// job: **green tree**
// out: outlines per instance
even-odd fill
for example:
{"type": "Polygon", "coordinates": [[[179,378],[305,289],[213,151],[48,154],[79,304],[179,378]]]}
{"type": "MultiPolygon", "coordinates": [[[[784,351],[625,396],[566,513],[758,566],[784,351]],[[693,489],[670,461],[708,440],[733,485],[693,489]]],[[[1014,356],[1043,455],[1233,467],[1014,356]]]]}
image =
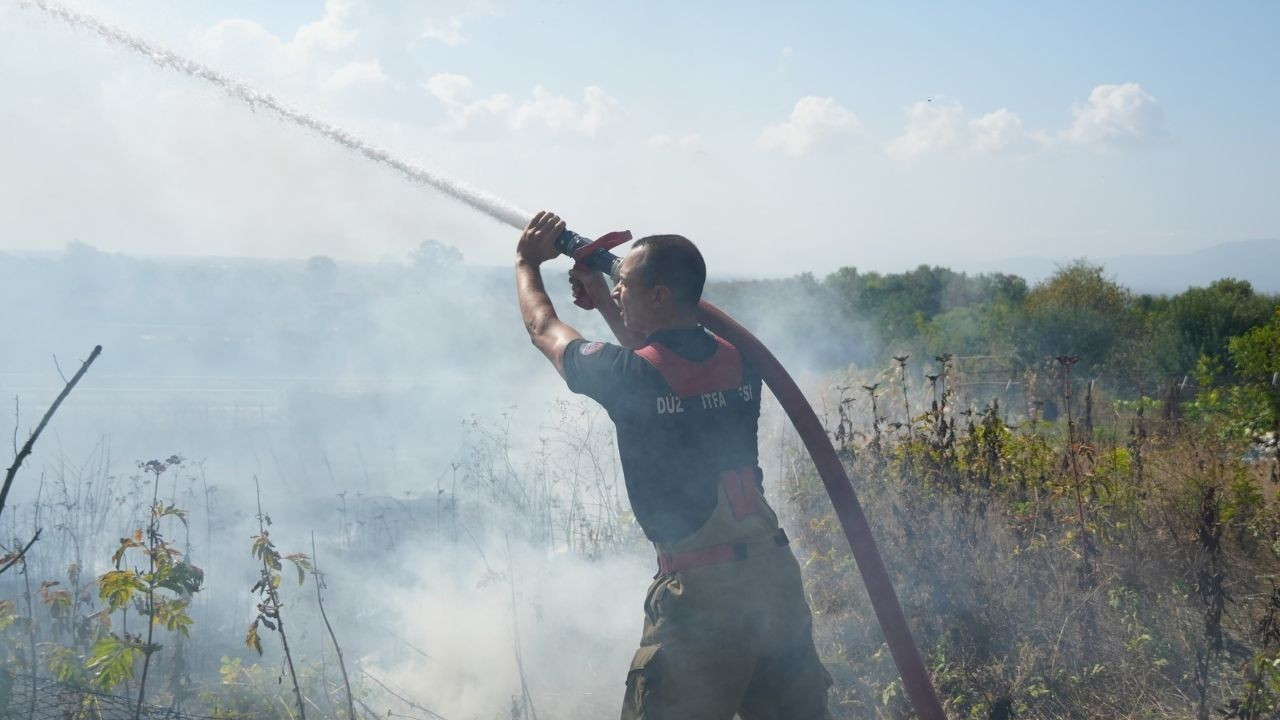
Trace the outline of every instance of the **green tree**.
{"type": "Polygon", "coordinates": [[[1008,309],[1022,304],[1027,293],[1026,281],[1013,275],[987,274],[972,276],[941,267],[922,265],[913,270],[901,273],[861,273],[854,267],[843,267],[825,278],[824,284],[851,315],[869,323],[881,343],[928,349],[939,343],[957,342],[944,349],[955,352],[968,352],[971,346],[985,352],[1005,324],[1000,318],[1008,309]]]}
{"type": "Polygon", "coordinates": [[[1222,278],[1206,287],[1192,288],[1170,299],[1166,312],[1178,339],[1178,370],[1184,372],[1194,367],[1202,355],[1207,355],[1226,367],[1230,362],[1228,340],[1266,322],[1276,306],[1274,299],[1256,293],[1248,281],[1222,278]]]}
{"type": "MultiPolygon", "coordinates": [[[[1275,440],[1280,441],[1280,308],[1276,308],[1269,322],[1228,341],[1229,350],[1232,361],[1242,380],[1250,387],[1267,399],[1270,410],[1270,417],[1265,419],[1264,424],[1269,426],[1275,440]]],[[[1280,460],[1280,444],[1277,448],[1277,460],[1280,460]]]]}
{"type": "Polygon", "coordinates": [[[1028,364],[1039,364],[1051,357],[1063,355],[1079,355],[1086,371],[1096,372],[1110,357],[1119,340],[1134,333],[1139,328],[1138,316],[1132,311],[1129,291],[1106,276],[1102,267],[1079,260],[1061,269],[1050,278],[1038,284],[1028,293],[1020,330],[1020,351],[1028,364]]]}
{"type": "Polygon", "coordinates": [[[461,263],[463,256],[457,248],[434,240],[424,240],[409,253],[409,264],[417,271],[427,275],[434,275],[451,270],[461,263]]]}
{"type": "Polygon", "coordinates": [[[955,277],[946,292],[945,309],[921,325],[918,338],[911,346],[929,356],[935,356],[948,352],[960,355],[1011,354],[1016,343],[1012,330],[1021,314],[1028,290],[1025,280],[1016,276],[996,273],[971,277],[962,274],[955,277]]]}

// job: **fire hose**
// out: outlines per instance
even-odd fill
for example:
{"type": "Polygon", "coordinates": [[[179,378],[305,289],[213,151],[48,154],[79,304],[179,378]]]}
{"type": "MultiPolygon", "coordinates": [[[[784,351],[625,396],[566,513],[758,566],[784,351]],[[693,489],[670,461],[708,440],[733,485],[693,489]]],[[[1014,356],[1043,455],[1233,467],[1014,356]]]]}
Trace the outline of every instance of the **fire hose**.
{"type": "MultiPolygon", "coordinates": [[[[945,715],[915,642],[866,518],[846,471],[817,416],[796,383],[770,351],[749,331],[724,312],[704,300],[700,304],[699,320],[703,325],[735,346],[759,371],[763,380],[775,395],[809,452],[826,489],[853,554],[876,615],[903,683],[904,691],[921,720],[945,720],[945,715]]],[[[610,275],[616,280],[621,259],[609,249],[631,238],[629,233],[610,233],[595,242],[566,229],[556,241],[557,250],[587,267],[610,275]]]]}

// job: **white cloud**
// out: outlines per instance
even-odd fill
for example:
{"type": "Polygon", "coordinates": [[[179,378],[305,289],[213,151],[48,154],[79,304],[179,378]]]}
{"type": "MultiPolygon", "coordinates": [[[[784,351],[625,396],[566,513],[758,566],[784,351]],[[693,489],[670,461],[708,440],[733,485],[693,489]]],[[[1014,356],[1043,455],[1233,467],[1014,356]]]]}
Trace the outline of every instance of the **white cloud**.
{"type": "Polygon", "coordinates": [[[336,49],[348,46],[357,39],[358,32],[351,24],[353,14],[357,8],[357,2],[353,0],[327,0],[324,14],[320,20],[302,26],[295,34],[293,44],[304,50],[312,48],[336,49]]]}
{"type": "Polygon", "coordinates": [[[586,107],[586,111],[581,123],[582,132],[590,137],[595,137],[612,129],[621,124],[625,116],[625,112],[620,102],[610,96],[602,89],[596,86],[588,86],[584,91],[586,107]]]}
{"type": "Polygon", "coordinates": [[[765,128],[756,140],[757,149],[767,152],[777,151],[792,157],[804,155],[816,147],[820,142],[836,136],[852,134],[858,130],[859,122],[854,114],[841,106],[831,97],[806,96],[797,101],[788,120],[765,128]]]}
{"type": "Polygon", "coordinates": [[[519,103],[508,94],[497,94],[474,100],[469,99],[474,84],[466,76],[448,73],[432,75],[422,86],[446,107],[456,130],[496,125],[517,133],[542,132],[597,138],[604,136],[624,122],[625,110],[619,101],[597,86],[585,87],[581,101],[554,94],[541,85],[533,86],[531,99],[519,103]]]}
{"type": "Polygon", "coordinates": [[[326,0],[322,16],[298,28],[291,36],[276,36],[253,20],[237,18],[222,20],[195,37],[195,46],[200,59],[216,67],[256,81],[269,80],[268,88],[291,98],[314,101],[317,89],[331,93],[362,87],[386,86],[400,90],[406,86],[388,77],[388,70],[399,66],[397,54],[425,39],[456,46],[467,41],[465,27],[475,18],[500,14],[500,0],[441,0],[430,3],[415,3],[404,0],[326,0]]]}
{"type": "Polygon", "coordinates": [[[974,151],[982,153],[1020,150],[1029,148],[1033,143],[1031,136],[1024,130],[1021,118],[1006,108],[1000,108],[981,117],[972,119],[968,123],[969,140],[970,146],[974,151]]]}
{"type": "Polygon", "coordinates": [[[918,101],[906,109],[907,125],[903,134],[891,141],[886,149],[894,157],[905,159],[928,153],[948,150],[960,145],[965,128],[963,107],[957,102],[939,100],[938,102],[918,101]]]}
{"type": "Polygon", "coordinates": [[[469,78],[463,75],[450,73],[438,73],[429,78],[423,85],[428,92],[446,105],[451,107],[463,104],[463,97],[471,88],[473,84],[469,78]]]}
{"type": "Polygon", "coordinates": [[[906,108],[907,123],[903,133],[888,143],[885,151],[893,157],[905,160],[932,153],[957,152],[972,154],[1005,153],[1025,153],[1044,147],[1048,142],[1042,133],[1028,132],[1024,127],[1021,118],[1007,108],[1001,108],[976,118],[969,117],[961,103],[945,98],[938,98],[931,100],[919,101],[906,108]]]}
{"type": "Polygon", "coordinates": [[[969,117],[960,102],[940,98],[916,102],[905,109],[907,121],[903,133],[888,144],[886,150],[893,158],[908,159],[927,154],[952,151],[973,154],[1002,153],[1024,154],[1056,146],[1069,145],[1102,147],[1128,145],[1159,141],[1168,136],[1163,125],[1163,113],[1155,98],[1134,82],[1121,85],[1100,84],[1092,90],[1087,103],[1073,109],[1074,121],[1071,127],[1055,134],[1027,130],[1017,114],[1003,107],[978,117],[969,117]]]}
{"type": "Polygon", "coordinates": [[[221,65],[230,59],[239,58],[242,65],[264,66],[270,63],[278,70],[290,60],[286,44],[253,20],[232,18],[218,22],[197,37],[197,49],[221,65]]]}
{"type": "Polygon", "coordinates": [[[389,79],[383,71],[380,63],[376,60],[362,61],[348,63],[337,70],[325,81],[325,89],[335,91],[358,85],[379,85],[387,83],[389,79]]]}
{"type": "Polygon", "coordinates": [[[462,33],[463,20],[459,15],[442,19],[434,19],[430,18],[425,21],[422,36],[426,38],[436,40],[448,46],[458,46],[470,39],[462,33]]]}
{"type": "Polygon", "coordinates": [[[1094,87],[1086,104],[1073,108],[1075,120],[1071,128],[1064,133],[1064,138],[1069,142],[1083,145],[1106,146],[1144,143],[1162,140],[1168,137],[1163,124],[1163,112],[1156,99],[1135,82],[1119,85],[1105,84],[1094,87]]]}
{"type": "Polygon", "coordinates": [[[555,132],[559,132],[584,127],[586,123],[586,114],[582,112],[576,102],[563,96],[555,96],[542,85],[535,85],[532,90],[533,98],[515,107],[508,116],[508,125],[514,130],[526,130],[539,127],[555,132]]]}
{"type": "Polygon", "coordinates": [[[500,14],[496,4],[489,0],[464,0],[460,2],[432,3],[433,13],[421,21],[421,37],[437,41],[452,47],[464,44],[471,39],[464,31],[464,26],[475,18],[500,14]]]}
{"type": "Polygon", "coordinates": [[[324,13],[318,20],[302,25],[288,41],[272,34],[255,21],[237,18],[220,21],[196,36],[196,51],[217,68],[253,76],[268,75],[292,96],[304,95],[319,88],[332,92],[369,84],[384,84],[389,81],[376,57],[376,47],[370,48],[360,42],[367,33],[362,28],[362,6],[355,0],[327,0],[324,13]],[[352,57],[367,52],[366,58],[352,57]]]}

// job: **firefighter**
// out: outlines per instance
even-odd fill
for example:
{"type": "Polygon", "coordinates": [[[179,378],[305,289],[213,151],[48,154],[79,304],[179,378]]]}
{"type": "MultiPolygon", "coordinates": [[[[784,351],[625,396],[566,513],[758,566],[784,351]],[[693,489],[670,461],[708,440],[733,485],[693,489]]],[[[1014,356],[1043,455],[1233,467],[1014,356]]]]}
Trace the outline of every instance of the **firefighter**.
{"type": "Polygon", "coordinates": [[[601,273],[575,269],[570,277],[595,304],[617,337],[618,344],[587,340],[558,317],[543,284],[539,265],[557,255],[554,243],[566,225],[553,213],[539,212],[523,232],[517,245],[516,278],[519,307],[533,344],[554,364],[571,391],[591,397],[605,408],[616,426],[618,449],[628,495],[636,520],[658,553],[658,572],[645,598],[642,636],[628,673],[622,719],[701,720],[816,720],[830,717],[825,700],[831,680],[813,647],[811,618],[798,565],[775,514],[763,497],[757,443],[762,379],[735,347],[700,326],[697,313],[706,273],[703,258],[692,242],[678,235],[655,235],[638,240],[622,263],[617,283],[611,292],[601,273]]]}

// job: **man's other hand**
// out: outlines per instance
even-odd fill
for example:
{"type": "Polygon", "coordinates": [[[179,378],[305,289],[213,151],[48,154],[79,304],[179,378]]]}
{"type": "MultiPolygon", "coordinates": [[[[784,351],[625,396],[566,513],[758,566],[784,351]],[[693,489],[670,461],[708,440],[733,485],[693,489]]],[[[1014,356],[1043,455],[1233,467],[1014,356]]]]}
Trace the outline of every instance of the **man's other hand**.
{"type": "Polygon", "coordinates": [[[602,272],[590,269],[585,269],[576,265],[569,270],[570,283],[576,287],[581,287],[583,293],[596,308],[601,308],[607,303],[612,303],[611,291],[602,272]]]}
{"type": "Polygon", "coordinates": [[[535,266],[554,258],[558,254],[555,245],[555,241],[565,229],[565,222],[556,214],[541,210],[530,222],[521,235],[517,247],[517,259],[535,266]]]}

